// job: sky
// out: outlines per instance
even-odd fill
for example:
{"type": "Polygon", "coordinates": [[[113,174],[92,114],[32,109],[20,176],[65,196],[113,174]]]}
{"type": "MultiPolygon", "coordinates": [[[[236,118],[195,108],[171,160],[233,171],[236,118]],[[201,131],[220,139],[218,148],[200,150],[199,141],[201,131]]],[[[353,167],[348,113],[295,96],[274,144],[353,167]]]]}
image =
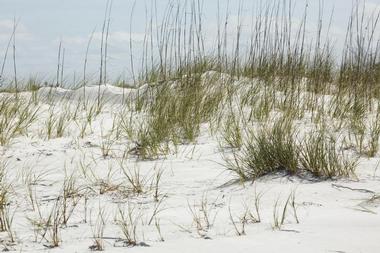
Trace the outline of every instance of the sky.
{"type": "MultiPolygon", "coordinates": [[[[54,77],[56,71],[58,48],[61,41],[65,51],[65,72],[69,79],[81,75],[88,41],[93,31],[96,31],[90,48],[88,64],[89,72],[95,73],[99,67],[100,57],[100,33],[103,21],[106,4],[107,0],[0,0],[0,63],[2,63],[8,41],[12,33],[14,19],[19,20],[16,35],[16,62],[18,75],[25,77],[31,76],[54,77]]],[[[109,75],[115,77],[119,75],[130,76],[130,56],[129,43],[131,37],[137,52],[133,52],[133,57],[137,59],[140,55],[138,49],[142,43],[146,21],[146,9],[151,7],[151,0],[113,0],[110,31],[108,62],[109,75]],[[135,1],[132,23],[130,23],[131,12],[135,1]]],[[[344,34],[351,9],[352,0],[324,0],[325,19],[328,23],[329,14],[334,11],[331,35],[338,48],[344,38],[344,34]]],[[[203,0],[203,6],[202,15],[204,22],[205,39],[212,41],[215,37],[218,0],[203,0]]],[[[315,29],[317,20],[319,0],[308,0],[308,14],[309,18],[308,27],[311,34],[315,29]]],[[[219,0],[220,12],[225,13],[228,6],[232,24],[238,12],[239,0],[219,0]]],[[[245,20],[250,20],[259,0],[242,0],[243,9],[242,14],[245,20]]],[[[295,20],[301,18],[306,0],[293,0],[295,6],[294,12],[295,20]]],[[[367,0],[366,4],[368,13],[380,9],[380,0],[367,0]]],[[[169,0],[156,0],[158,15],[162,15],[169,0]]],[[[6,76],[11,76],[13,66],[12,57],[8,57],[5,67],[6,76]]]]}

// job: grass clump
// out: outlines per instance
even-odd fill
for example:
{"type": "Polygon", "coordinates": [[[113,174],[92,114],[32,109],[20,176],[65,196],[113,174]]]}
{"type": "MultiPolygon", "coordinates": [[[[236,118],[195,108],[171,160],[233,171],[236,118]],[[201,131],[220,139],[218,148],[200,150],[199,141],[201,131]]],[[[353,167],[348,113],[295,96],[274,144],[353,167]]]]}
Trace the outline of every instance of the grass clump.
{"type": "Polygon", "coordinates": [[[122,129],[126,130],[125,134],[130,137],[135,144],[133,151],[142,159],[147,159],[156,158],[160,155],[168,153],[179,144],[183,144],[195,142],[200,133],[200,127],[202,123],[209,123],[216,117],[216,113],[225,97],[224,89],[221,87],[215,88],[212,83],[205,82],[200,74],[189,74],[181,77],[175,81],[169,81],[158,84],[151,85],[146,93],[137,99],[140,104],[142,100],[143,107],[139,113],[146,118],[143,123],[133,125],[130,121],[122,120],[123,124],[122,129]]]}
{"type": "Polygon", "coordinates": [[[24,99],[11,97],[1,97],[0,102],[0,146],[5,146],[9,144],[13,138],[19,135],[25,134],[30,126],[37,118],[37,112],[39,111],[39,107],[34,105],[31,100],[24,101],[24,99]]]}
{"type": "Polygon", "coordinates": [[[324,133],[318,133],[311,135],[305,139],[301,149],[300,150],[301,158],[300,162],[302,166],[302,168],[310,172],[315,176],[319,178],[330,178],[338,176],[349,176],[353,174],[356,166],[356,160],[352,161],[347,159],[341,154],[338,153],[336,140],[332,138],[327,137],[324,133]]]}
{"type": "Polygon", "coordinates": [[[277,122],[269,129],[260,129],[257,134],[253,134],[243,146],[241,153],[237,154],[235,152],[233,162],[229,161],[227,167],[233,171],[237,172],[242,179],[254,179],[276,171],[286,171],[287,173],[294,174],[298,171],[299,152],[295,143],[294,132],[289,124],[277,122]]]}
{"type": "Polygon", "coordinates": [[[222,143],[229,147],[234,148],[240,149],[242,147],[243,139],[242,133],[241,131],[239,119],[232,112],[231,114],[227,116],[227,120],[224,124],[222,131],[222,143]]]}
{"type": "Polygon", "coordinates": [[[358,161],[354,159],[349,159],[339,152],[337,144],[335,140],[331,138],[327,138],[323,132],[311,133],[301,142],[296,139],[297,135],[289,122],[285,121],[281,122],[279,121],[269,128],[260,130],[245,142],[240,152],[233,151],[233,159],[226,159],[228,169],[236,173],[243,180],[254,180],[260,177],[271,173],[280,172],[285,172],[290,175],[302,175],[306,172],[320,179],[324,179],[338,177],[347,177],[353,175],[358,161]]]}
{"type": "Polygon", "coordinates": [[[369,131],[369,141],[367,155],[370,157],[374,157],[378,151],[379,150],[379,146],[380,128],[380,115],[379,111],[378,111],[375,118],[370,122],[369,131]]]}

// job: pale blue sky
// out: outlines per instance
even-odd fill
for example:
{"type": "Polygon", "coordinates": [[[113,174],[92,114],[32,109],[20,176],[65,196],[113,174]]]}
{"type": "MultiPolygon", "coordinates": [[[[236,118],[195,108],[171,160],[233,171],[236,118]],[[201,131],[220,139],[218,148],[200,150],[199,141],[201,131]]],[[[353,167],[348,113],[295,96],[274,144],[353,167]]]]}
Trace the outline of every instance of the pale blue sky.
{"type": "MultiPolygon", "coordinates": [[[[20,75],[38,74],[44,76],[54,76],[59,42],[62,38],[66,53],[66,74],[76,71],[79,76],[82,70],[87,41],[94,27],[99,33],[103,20],[106,0],[0,0],[0,64],[2,61],[6,45],[12,30],[12,21],[14,17],[20,21],[17,33],[17,64],[20,75]]],[[[129,69],[129,21],[133,0],[113,0],[110,46],[109,51],[109,70],[112,75],[120,74],[129,69]]],[[[336,40],[342,39],[350,12],[351,0],[324,0],[326,21],[334,6],[334,14],[332,34],[336,40]]],[[[150,1],[137,0],[136,8],[134,13],[133,30],[136,47],[143,36],[145,25],[145,5],[150,6],[150,1]]],[[[205,33],[205,37],[210,36],[216,24],[217,8],[217,0],[204,0],[204,8],[203,13],[205,30],[211,33],[205,33]]],[[[99,60],[99,41],[95,38],[91,47],[89,69],[94,72],[98,68],[99,60]]],[[[312,30],[318,10],[318,0],[309,0],[309,6],[310,30],[312,30]]],[[[248,17],[252,15],[252,5],[260,0],[245,0],[243,15],[248,17]]],[[[295,18],[302,14],[305,0],[294,0],[296,5],[295,18]]],[[[367,2],[368,12],[380,7],[380,0],[368,0],[367,2]]],[[[239,1],[230,0],[230,16],[236,15],[239,1]]],[[[157,0],[158,12],[162,13],[169,0],[157,0]]],[[[225,12],[227,0],[220,0],[221,11],[225,12]]],[[[11,71],[12,63],[9,58],[6,68],[7,72],[11,71]]],[[[139,57],[137,52],[135,57],[139,57]]]]}

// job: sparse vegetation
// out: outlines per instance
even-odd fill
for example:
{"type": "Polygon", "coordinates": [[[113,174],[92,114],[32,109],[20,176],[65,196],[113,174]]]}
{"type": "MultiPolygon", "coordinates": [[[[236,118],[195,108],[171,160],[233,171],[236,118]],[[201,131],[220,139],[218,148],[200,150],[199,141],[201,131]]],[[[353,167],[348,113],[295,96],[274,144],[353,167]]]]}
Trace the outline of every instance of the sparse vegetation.
{"type": "Polygon", "coordinates": [[[105,247],[103,238],[104,234],[104,232],[107,220],[106,219],[105,209],[100,209],[93,229],[93,244],[90,246],[89,247],[90,250],[95,251],[104,251],[105,247]]]}
{"type": "Polygon", "coordinates": [[[129,203],[126,210],[123,210],[120,206],[119,209],[118,216],[116,219],[116,221],[120,228],[124,237],[123,242],[124,246],[132,247],[137,245],[138,240],[137,235],[138,231],[137,231],[139,224],[141,221],[141,215],[136,207],[132,207],[129,203]]]}
{"type": "Polygon", "coordinates": [[[10,143],[12,139],[19,135],[28,134],[28,129],[31,125],[38,118],[39,107],[34,105],[31,100],[27,100],[19,98],[15,99],[12,97],[1,96],[0,99],[0,146],[5,146],[10,143]]]}

